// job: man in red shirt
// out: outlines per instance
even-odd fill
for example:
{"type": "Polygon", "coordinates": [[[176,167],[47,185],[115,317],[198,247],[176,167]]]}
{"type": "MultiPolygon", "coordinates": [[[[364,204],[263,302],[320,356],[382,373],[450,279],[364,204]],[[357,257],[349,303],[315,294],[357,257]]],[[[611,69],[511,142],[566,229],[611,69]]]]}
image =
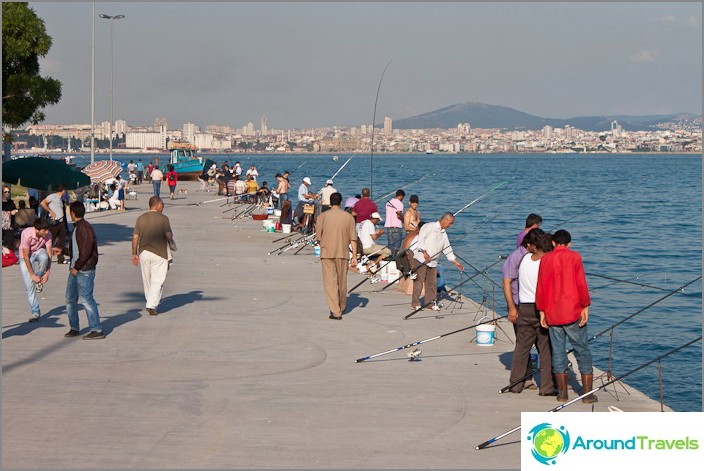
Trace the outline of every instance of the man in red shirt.
{"type": "Polygon", "coordinates": [[[363,188],[361,194],[361,199],[355,203],[352,209],[352,215],[355,216],[355,221],[358,225],[364,221],[370,218],[371,214],[378,212],[378,208],[376,204],[370,198],[370,188],[363,188]]]}
{"type": "MultiPolygon", "coordinates": [[[[567,374],[568,362],[566,350],[566,342],[568,338],[574,350],[582,380],[583,394],[592,390],[593,376],[592,358],[589,348],[587,326],[590,298],[581,256],[578,252],[570,250],[571,236],[567,230],[557,230],[552,238],[554,250],[541,258],[535,297],[536,306],[540,313],[541,326],[548,329],[552,348],[552,368],[558,387],[558,402],[568,401],[567,384],[567,374]]],[[[597,397],[593,394],[581,399],[585,403],[597,402],[597,397]]]]}

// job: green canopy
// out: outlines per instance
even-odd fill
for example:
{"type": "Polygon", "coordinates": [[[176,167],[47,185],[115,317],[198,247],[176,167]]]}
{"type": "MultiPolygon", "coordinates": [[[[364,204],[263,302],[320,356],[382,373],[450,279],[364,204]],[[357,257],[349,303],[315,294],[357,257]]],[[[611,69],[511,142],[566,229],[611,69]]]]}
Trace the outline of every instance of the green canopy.
{"type": "Polygon", "coordinates": [[[16,184],[29,188],[53,192],[60,183],[67,189],[75,189],[90,185],[91,181],[89,176],[60,160],[38,157],[28,157],[9,161],[2,163],[2,182],[16,184]]]}

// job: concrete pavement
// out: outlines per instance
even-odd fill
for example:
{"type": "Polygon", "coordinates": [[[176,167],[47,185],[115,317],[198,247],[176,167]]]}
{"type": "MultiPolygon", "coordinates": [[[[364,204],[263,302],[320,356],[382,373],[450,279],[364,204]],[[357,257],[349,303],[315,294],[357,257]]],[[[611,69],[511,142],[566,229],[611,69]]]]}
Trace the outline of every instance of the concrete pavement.
{"type": "MultiPolygon", "coordinates": [[[[119,468],[123,469],[186,468],[408,468],[503,469],[520,467],[520,436],[517,432],[478,452],[474,446],[520,425],[520,411],[546,411],[558,405],[553,397],[540,397],[535,390],[500,395],[496,392],[508,383],[513,334],[511,324],[499,320],[495,346],[476,346],[474,328],[421,345],[421,361],[408,362],[407,349],[358,364],[355,359],[467,327],[491,312],[467,299],[462,306],[447,302],[439,317],[424,311],[405,321],[401,318],[410,312],[410,298],[393,288],[378,292],[382,285],[366,283],[351,295],[343,321],[329,320],[322,287],[320,266],[310,247],[278,256],[266,254],[283,243],[270,242],[283,235],[263,232],[261,221],[234,220],[221,201],[194,206],[189,204],[218,198],[212,193],[199,193],[197,182],[179,182],[190,194],[164,200],[178,246],[157,317],[146,315],[139,269],[130,263],[130,240],[135,219],[147,208],[150,184],[138,186],[139,200],[127,202],[128,211],[87,213],[98,235],[100,255],[95,294],[108,338],[94,341],[62,337],[68,328],[63,299],[68,268],[56,264],[41,296],[43,320],[31,324],[18,266],[2,269],[3,362],[3,417],[2,462],[4,468],[119,468]]],[[[625,411],[659,411],[659,404],[627,386],[600,392],[594,411],[605,412],[611,404],[625,411]]],[[[568,411],[591,411],[593,406],[577,402],[568,411]]],[[[361,280],[361,275],[350,273],[349,287],[361,280]]],[[[85,313],[80,311],[82,334],[87,333],[85,313]]]]}

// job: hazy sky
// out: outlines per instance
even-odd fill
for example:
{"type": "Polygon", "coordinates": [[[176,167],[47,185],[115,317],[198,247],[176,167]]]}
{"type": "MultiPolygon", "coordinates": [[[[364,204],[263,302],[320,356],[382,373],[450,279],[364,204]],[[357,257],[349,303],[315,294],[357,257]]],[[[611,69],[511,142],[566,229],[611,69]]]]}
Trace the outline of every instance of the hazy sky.
{"type": "MultiPolygon", "coordinates": [[[[156,117],[166,117],[170,128],[180,128],[184,122],[240,127],[252,121],[258,129],[262,114],[267,116],[270,128],[303,128],[332,125],[358,125],[372,121],[377,88],[384,67],[391,61],[381,85],[377,109],[377,124],[386,116],[398,119],[469,101],[506,106],[543,117],[565,118],[583,115],[702,113],[702,3],[329,3],[125,2],[121,3],[96,3],[95,14],[126,15],[125,19],[114,21],[114,117],[135,125],[152,125],[156,117]]],[[[55,41],[48,55],[41,62],[41,72],[63,82],[63,98],[59,104],[46,109],[47,123],[91,123],[91,3],[30,3],[55,41]]],[[[110,47],[110,20],[95,19],[96,123],[109,119],[110,47]]]]}

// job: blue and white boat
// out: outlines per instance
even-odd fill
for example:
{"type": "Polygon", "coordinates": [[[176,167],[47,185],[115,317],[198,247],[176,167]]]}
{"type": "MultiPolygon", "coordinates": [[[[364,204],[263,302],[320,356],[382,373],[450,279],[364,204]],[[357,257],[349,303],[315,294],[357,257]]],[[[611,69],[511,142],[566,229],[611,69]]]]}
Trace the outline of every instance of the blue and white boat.
{"type": "MultiPolygon", "coordinates": [[[[213,163],[209,160],[205,160],[201,157],[195,155],[196,147],[188,143],[174,143],[170,145],[170,156],[168,164],[173,165],[179,180],[195,180],[203,173],[203,169],[206,164],[209,166],[213,163]]],[[[168,171],[166,165],[162,170],[164,174],[168,171]]]]}

